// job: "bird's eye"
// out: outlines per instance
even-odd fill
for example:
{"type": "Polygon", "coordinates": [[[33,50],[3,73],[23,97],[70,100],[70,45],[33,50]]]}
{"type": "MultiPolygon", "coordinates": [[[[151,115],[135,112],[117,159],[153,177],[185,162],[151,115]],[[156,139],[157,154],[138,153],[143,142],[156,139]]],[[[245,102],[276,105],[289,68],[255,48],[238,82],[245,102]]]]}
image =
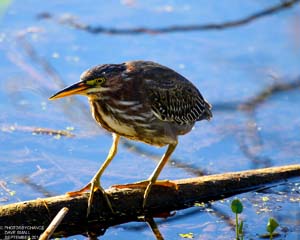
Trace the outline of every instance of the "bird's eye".
{"type": "Polygon", "coordinates": [[[91,80],[86,81],[86,85],[87,84],[91,86],[98,84],[102,84],[105,80],[105,78],[103,77],[98,77],[100,78],[96,78],[91,80]]]}
{"type": "Polygon", "coordinates": [[[101,78],[96,78],[95,81],[97,84],[100,84],[104,82],[105,80],[105,78],[103,77],[99,77],[101,78]]]}

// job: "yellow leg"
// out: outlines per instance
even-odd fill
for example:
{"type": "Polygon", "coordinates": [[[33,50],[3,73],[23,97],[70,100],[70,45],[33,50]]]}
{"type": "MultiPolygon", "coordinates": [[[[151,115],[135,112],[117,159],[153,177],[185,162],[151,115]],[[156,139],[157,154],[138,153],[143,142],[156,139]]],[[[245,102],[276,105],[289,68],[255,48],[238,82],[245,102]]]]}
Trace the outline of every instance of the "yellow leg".
{"type": "Polygon", "coordinates": [[[163,168],[169,159],[171,155],[174,151],[177,145],[177,142],[173,144],[169,144],[169,145],[165,153],[161,159],[159,163],[156,168],[151,175],[148,180],[148,184],[145,190],[144,194],[143,205],[143,209],[146,205],[147,199],[150,191],[153,185],[156,181],[163,168]]]}
{"type": "Polygon", "coordinates": [[[86,191],[90,189],[90,195],[88,200],[87,217],[90,213],[93,200],[95,190],[100,190],[105,198],[108,205],[112,212],[114,212],[110,201],[105,191],[101,186],[100,182],[100,178],[105,170],[112,160],[116,154],[120,136],[116,134],[113,134],[113,142],[108,155],[105,161],[94,176],[90,182],[90,183],[78,191],[66,193],[71,196],[79,195],[86,191]]]}
{"type": "Polygon", "coordinates": [[[143,198],[143,208],[145,207],[148,196],[151,189],[153,185],[157,185],[167,187],[171,187],[177,189],[178,189],[178,187],[176,183],[166,180],[157,180],[158,177],[163,168],[169,159],[171,155],[175,149],[177,145],[177,141],[176,143],[172,144],[169,145],[166,151],[156,168],[148,179],[144,181],[129,184],[121,185],[113,185],[112,187],[120,189],[129,188],[145,188],[145,190],[143,198]]]}

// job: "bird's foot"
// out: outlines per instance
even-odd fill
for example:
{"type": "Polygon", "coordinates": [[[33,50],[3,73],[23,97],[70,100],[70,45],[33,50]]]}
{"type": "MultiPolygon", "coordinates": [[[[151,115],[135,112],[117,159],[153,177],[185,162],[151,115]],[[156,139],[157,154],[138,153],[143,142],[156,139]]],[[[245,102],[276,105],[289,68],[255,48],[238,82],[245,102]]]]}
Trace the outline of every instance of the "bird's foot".
{"type": "Polygon", "coordinates": [[[103,195],[106,201],[108,206],[113,214],[114,214],[114,210],[113,209],[110,201],[107,194],[103,188],[101,186],[99,180],[95,179],[92,179],[92,181],[78,191],[67,192],[66,194],[72,197],[79,196],[88,191],[89,189],[90,191],[90,193],[88,201],[87,214],[87,218],[89,215],[91,210],[92,202],[93,204],[94,193],[99,190],[103,195]]]}
{"type": "Polygon", "coordinates": [[[118,185],[113,185],[112,187],[119,189],[130,188],[146,188],[144,194],[143,199],[143,203],[142,207],[145,208],[147,202],[148,196],[153,185],[156,185],[171,188],[175,188],[175,190],[178,190],[178,185],[174,182],[167,180],[158,180],[154,182],[150,179],[145,181],[137,182],[132,184],[118,185]]]}
{"type": "Polygon", "coordinates": [[[91,188],[91,183],[88,183],[87,185],[80,189],[76,191],[67,192],[66,194],[71,197],[81,196],[82,194],[90,190],[91,188]]]}
{"type": "MultiPolygon", "coordinates": [[[[132,188],[145,188],[150,184],[150,180],[145,180],[143,181],[132,183],[120,185],[114,185],[111,187],[119,189],[132,188]]],[[[178,185],[176,183],[169,180],[157,180],[151,185],[156,185],[166,187],[173,188],[177,190],[178,190],[178,185]]]]}

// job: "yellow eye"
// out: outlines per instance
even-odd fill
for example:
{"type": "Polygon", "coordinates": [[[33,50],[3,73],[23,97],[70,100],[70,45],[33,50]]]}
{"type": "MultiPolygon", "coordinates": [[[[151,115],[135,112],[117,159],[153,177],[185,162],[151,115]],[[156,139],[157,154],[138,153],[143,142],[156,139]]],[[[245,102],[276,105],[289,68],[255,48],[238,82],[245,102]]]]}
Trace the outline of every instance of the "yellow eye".
{"type": "Polygon", "coordinates": [[[98,77],[100,78],[96,78],[91,80],[86,81],[86,85],[87,84],[91,86],[98,84],[100,84],[104,82],[105,80],[105,78],[103,77],[98,77]]]}
{"type": "Polygon", "coordinates": [[[95,80],[97,84],[100,84],[104,82],[105,80],[105,78],[103,77],[99,77],[101,78],[96,78],[95,80]]]}

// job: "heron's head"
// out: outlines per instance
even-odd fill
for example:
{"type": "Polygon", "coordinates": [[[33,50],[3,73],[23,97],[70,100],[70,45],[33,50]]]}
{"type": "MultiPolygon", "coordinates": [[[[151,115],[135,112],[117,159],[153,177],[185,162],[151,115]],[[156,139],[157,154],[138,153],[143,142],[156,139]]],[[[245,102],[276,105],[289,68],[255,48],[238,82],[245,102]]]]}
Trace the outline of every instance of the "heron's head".
{"type": "Polygon", "coordinates": [[[67,87],[51,96],[49,99],[52,100],[68,96],[77,94],[89,96],[93,97],[93,95],[97,95],[107,91],[112,91],[116,88],[118,88],[118,81],[121,77],[121,73],[126,70],[126,66],[123,64],[106,64],[104,65],[99,65],[94,67],[87,70],[81,74],[80,81],[72,85],[67,87]]]}

